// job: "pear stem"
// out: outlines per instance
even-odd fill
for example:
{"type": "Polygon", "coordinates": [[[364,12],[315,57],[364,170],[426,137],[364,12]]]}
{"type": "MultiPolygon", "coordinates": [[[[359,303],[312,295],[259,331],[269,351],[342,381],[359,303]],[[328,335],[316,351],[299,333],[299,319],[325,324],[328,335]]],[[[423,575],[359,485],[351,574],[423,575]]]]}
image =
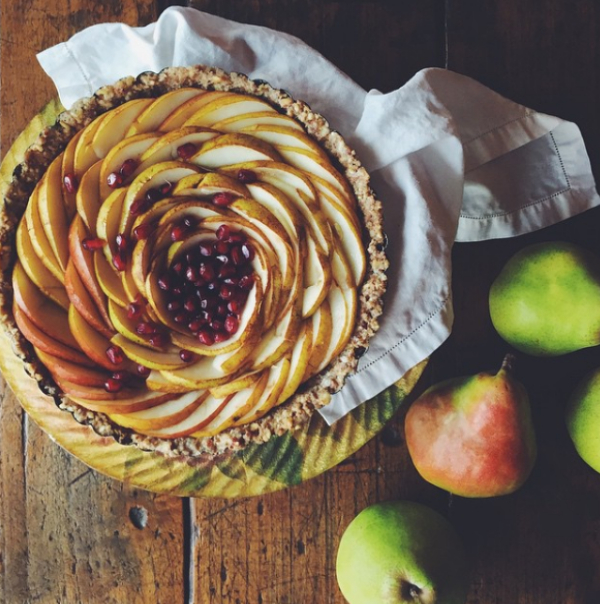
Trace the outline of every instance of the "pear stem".
{"type": "Polygon", "coordinates": [[[507,353],[504,358],[501,366],[500,371],[505,371],[508,373],[512,373],[514,370],[514,365],[516,361],[515,355],[511,353],[507,353]]]}

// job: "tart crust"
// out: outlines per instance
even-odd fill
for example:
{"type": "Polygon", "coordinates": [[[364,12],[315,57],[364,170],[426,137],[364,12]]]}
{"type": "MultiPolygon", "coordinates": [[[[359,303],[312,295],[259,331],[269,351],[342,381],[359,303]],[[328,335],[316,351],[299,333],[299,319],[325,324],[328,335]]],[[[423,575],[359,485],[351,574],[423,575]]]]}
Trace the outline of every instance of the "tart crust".
{"type": "Polygon", "coordinates": [[[120,444],[133,444],[141,449],[159,452],[167,456],[184,458],[190,461],[219,457],[239,450],[251,443],[264,443],[274,435],[282,435],[307,423],[314,411],[330,402],[331,396],[343,386],[345,378],[356,370],[358,359],[367,348],[370,339],[378,329],[386,283],[385,236],[383,232],[381,204],[371,189],[369,175],[343,137],[331,128],[324,117],[312,111],[308,104],[294,99],[287,93],[260,80],[253,80],[242,74],[228,72],[212,67],[197,65],[189,67],[169,67],[159,73],[145,72],[136,77],[127,77],[100,89],[93,96],[79,100],[71,109],[60,114],[55,124],[43,130],[15,170],[0,213],[0,319],[11,340],[14,353],[23,360],[25,371],[37,381],[42,391],[53,398],[60,408],[71,413],[76,421],[92,427],[98,435],[114,437],[120,444]],[[11,280],[12,269],[16,260],[15,231],[33,189],[54,158],[59,155],[73,136],[101,114],[134,98],[153,98],[182,87],[238,92],[256,96],[269,102],[282,113],[294,118],[303,125],[306,132],[321,144],[340,166],[355,194],[359,206],[368,265],[366,276],[359,289],[358,311],[352,336],[343,350],[322,372],[301,386],[300,390],[287,401],[253,423],[228,429],[213,436],[200,438],[191,436],[168,439],[142,435],[114,423],[105,414],[88,410],[74,403],[62,393],[17,327],[12,312],[13,294],[11,280]]]}

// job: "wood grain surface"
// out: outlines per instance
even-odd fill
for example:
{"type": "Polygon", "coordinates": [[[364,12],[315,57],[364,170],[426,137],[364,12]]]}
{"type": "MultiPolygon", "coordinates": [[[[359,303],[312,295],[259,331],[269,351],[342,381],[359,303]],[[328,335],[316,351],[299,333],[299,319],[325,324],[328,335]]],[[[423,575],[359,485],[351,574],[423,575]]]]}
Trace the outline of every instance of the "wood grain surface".
{"type": "MultiPolygon", "coordinates": [[[[343,604],[335,579],[335,557],[340,536],[352,518],[368,504],[394,498],[416,499],[439,510],[452,520],[465,542],[474,568],[468,604],[598,604],[600,600],[600,477],[577,457],[564,429],[563,406],[574,385],[587,370],[600,364],[599,350],[589,350],[558,359],[542,360],[519,356],[518,374],[530,392],[540,451],[532,477],[516,495],[488,500],[453,498],[420,480],[409,459],[403,439],[403,411],[379,435],[332,471],[293,488],[256,498],[235,500],[193,500],[154,495],[100,476],[60,449],[24,415],[10,391],[0,383],[0,602],[11,604],[191,604],[343,604]]],[[[600,79],[600,8],[594,0],[541,0],[534,4],[510,0],[194,0],[192,7],[235,20],[268,26],[296,35],[317,49],[366,88],[388,91],[402,85],[419,69],[431,66],[446,67],[473,77],[522,104],[575,121],[582,129],[596,176],[600,175],[600,79]]],[[[55,92],[35,60],[35,53],[94,23],[117,20],[141,26],[154,20],[167,6],[186,4],[164,0],[69,0],[12,2],[0,1],[0,153],[3,157],[14,138],[55,92]]],[[[493,331],[487,309],[488,287],[509,255],[531,241],[562,239],[577,241],[600,253],[600,214],[595,210],[544,231],[516,239],[455,246],[453,287],[456,319],[452,337],[434,355],[417,391],[443,378],[472,373],[498,365],[507,347],[493,331]]]]}

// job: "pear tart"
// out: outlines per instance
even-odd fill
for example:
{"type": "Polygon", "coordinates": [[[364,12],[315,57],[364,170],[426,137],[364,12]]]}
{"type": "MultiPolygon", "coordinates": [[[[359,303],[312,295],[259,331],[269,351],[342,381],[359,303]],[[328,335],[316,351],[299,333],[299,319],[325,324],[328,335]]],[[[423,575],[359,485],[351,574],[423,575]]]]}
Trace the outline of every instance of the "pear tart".
{"type": "Polygon", "coordinates": [[[369,186],[369,177],[343,139],[311,108],[264,83],[202,65],[128,77],[80,102],[40,135],[16,170],[6,196],[2,225],[3,263],[2,303],[4,323],[27,369],[62,408],[103,435],[170,455],[194,456],[221,454],[283,433],[303,423],[339,389],[378,326],[387,265],[379,204],[369,186]]]}

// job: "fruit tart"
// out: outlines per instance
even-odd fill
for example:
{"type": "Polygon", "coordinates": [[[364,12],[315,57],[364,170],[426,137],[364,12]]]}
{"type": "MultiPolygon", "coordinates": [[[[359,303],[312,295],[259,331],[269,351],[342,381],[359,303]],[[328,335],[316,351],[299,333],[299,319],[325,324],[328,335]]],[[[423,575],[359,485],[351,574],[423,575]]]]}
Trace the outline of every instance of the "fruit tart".
{"type": "Polygon", "coordinates": [[[3,323],[26,370],[59,407],[100,434],[140,448],[188,458],[225,454],[301,426],[341,388],[377,328],[387,276],[381,208],[370,187],[369,176],[343,138],[306,104],[263,82],[202,65],[125,78],[100,90],[60,115],[55,125],[43,131],[15,171],[5,197],[2,215],[2,284],[0,295],[3,323]]]}

